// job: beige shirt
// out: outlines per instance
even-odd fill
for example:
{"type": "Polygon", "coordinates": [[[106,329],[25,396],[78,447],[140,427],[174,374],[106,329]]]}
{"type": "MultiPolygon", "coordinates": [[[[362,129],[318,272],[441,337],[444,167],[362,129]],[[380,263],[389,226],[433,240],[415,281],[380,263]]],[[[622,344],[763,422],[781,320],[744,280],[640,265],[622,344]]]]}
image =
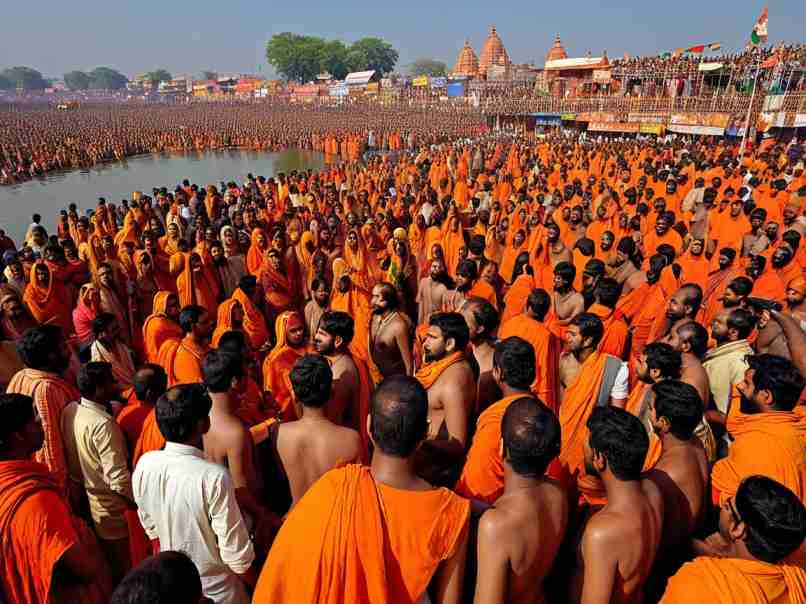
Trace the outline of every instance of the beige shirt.
{"type": "Polygon", "coordinates": [[[216,265],[217,271],[224,289],[225,297],[230,298],[239,285],[241,278],[247,275],[244,257],[240,255],[227,257],[227,263],[222,266],[216,265]]]}
{"type": "Polygon", "coordinates": [[[715,407],[723,414],[727,414],[732,387],[743,379],[748,366],[744,358],[748,355],[752,355],[753,351],[747,340],[743,339],[718,346],[708,351],[703,362],[703,366],[708,376],[710,389],[715,407]]]}
{"type": "Polygon", "coordinates": [[[127,448],[125,438],[118,424],[102,405],[82,398],[80,402],[70,403],[62,412],[62,428],[69,476],[72,481],[83,485],[86,491],[94,524],[99,538],[107,540],[123,539],[129,535],[124,514],[129,502],[133,501],[131,478],[127,463],[127,448]]]}

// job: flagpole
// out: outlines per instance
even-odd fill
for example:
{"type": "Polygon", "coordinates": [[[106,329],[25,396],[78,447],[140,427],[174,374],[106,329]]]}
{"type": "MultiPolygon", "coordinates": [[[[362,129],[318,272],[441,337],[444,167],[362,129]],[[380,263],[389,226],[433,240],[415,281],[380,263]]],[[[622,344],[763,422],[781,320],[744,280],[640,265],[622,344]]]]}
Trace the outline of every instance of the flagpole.
{"type": "Polygon", "coordinates": [[[760,71],[760,59],[757,58],[756,72],[754,78],[752,91],[745,122],[745,130],[740,147],[739,160],[739,164],[741,165],[744,155],[746,147],[746,141],[749,133],[751,116],[752,113],[757,85],[758,76],[760,71]]]}

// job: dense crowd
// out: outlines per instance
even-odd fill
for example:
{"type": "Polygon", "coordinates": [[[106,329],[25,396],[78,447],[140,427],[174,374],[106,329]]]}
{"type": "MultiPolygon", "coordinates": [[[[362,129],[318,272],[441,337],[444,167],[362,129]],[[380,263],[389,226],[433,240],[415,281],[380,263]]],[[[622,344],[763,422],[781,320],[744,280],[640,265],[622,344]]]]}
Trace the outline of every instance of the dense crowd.
{"type": "Polygon", "coordinates": [[[806,364],[806,188],[803,145],[767,139],[743,155],[728,141],[595,140],[578,137],[473,136],[482,128],[459,114],[311,112],[302,117],[288,111],[235,106],[230,111],[164,108],[140,118],[128,108],[74,114],[52,124],[48,112],[16,122],[35,140],[11,140],[34,154],[49,149],[72,124],[84,124],[63,154],[68,166],[94,140],[97,153],[130,152],[115,129],[149,150],[192,148],[200,142],[321,147],[340,156],[323,170],[249,176],[244,183],[190,183],[136,191],[118,206],[100,198],[88,214],[74,204],[62,209],[51,232],[35,214],[23,242],[0,238],[3,281],[0,292],[0,523],[0,601],[12,603],[354,603],[717,602],[806,602],[806,425],[802,402],[806,364]],[[363,157],[360,143],[340,145],[340,136],[371,132],[391,152],[363,157]]]}

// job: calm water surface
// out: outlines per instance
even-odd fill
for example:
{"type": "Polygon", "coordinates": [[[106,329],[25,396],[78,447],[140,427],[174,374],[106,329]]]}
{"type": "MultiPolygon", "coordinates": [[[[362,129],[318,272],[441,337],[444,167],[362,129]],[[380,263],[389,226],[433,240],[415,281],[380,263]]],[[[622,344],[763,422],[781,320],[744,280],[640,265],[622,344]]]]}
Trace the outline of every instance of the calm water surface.
{"type": "Polygon", "coordinates": [[[105,197],[108,202],[118,204],[122,198],[130,198],[132,192],[138,190],[150,194],[152,188],[166,186],[170,191],[185,178],[201,186],[232,180],[242,185],[248,173],[269,177],[281,172],[305,169],[321,169],[324,165],[324,155],[318,152],[295,150],[279,152],[259,152],[239,150],[222,150],[191,154],[147,155],[130,158],[123,162],[100,165],[86,170],[52,173],[40,178],[10,186],[0,186],[0,225],[19,245],[34,213],[42,214],[44,227],[51,233],[60,210],[75,202],[81,210],[95,207],[98,197],[105,197]]]}

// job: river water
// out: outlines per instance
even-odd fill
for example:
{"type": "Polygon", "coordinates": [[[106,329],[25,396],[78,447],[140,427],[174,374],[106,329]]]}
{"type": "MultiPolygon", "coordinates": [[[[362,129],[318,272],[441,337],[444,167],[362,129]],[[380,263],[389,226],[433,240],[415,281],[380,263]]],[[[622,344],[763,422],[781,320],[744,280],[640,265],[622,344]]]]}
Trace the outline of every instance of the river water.
{"type": "Polygon", "coordinates": [[[324,166],[324,155],[314,151],[292,150],[280,152],[261,152],[232,149],[199,153],[137,156],[122,162],[103,164],[89,169],[49,173],[43,177],[9,186],[0,186],[0,226],[20,246],[33,213],[39,213],[49,233],[53,232],[59,211],[73,202],[82,210],[96,207],[98,197],[105,197],[108,202],[118,204],[122,198],[130,198],[132,192],[139,190],[150,195],[152,188],[166,186],[170,191],[185,178],[201,187],[210,184],[218,185],[219,181],[233,181],[243,184],[248,174],[268,177],[293,170],[320,169],[324,166]]]}

